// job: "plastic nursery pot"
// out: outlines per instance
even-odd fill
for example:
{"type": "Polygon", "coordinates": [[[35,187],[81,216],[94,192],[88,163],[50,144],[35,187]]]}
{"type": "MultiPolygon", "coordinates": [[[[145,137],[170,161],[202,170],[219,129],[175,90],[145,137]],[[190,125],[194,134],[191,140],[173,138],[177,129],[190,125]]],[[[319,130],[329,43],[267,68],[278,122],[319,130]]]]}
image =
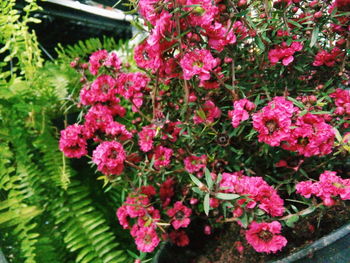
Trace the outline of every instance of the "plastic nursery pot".
{"type": "MultiPolygon", "coordinates": [[[[349,263],[350,257],[350,223],[317,240],[311,244],[304,248],[281,259],[273,261],[269,261],[268,263],[292,263],[290,262],[300,263],[349,263]]],[[[178,248],[168,242],[161,245],[152,262],[153,263],[178,263],[176,262],[186,263],[178,260],[182,257],[184,258],[192,252],[185,248],[178,248]]]]}

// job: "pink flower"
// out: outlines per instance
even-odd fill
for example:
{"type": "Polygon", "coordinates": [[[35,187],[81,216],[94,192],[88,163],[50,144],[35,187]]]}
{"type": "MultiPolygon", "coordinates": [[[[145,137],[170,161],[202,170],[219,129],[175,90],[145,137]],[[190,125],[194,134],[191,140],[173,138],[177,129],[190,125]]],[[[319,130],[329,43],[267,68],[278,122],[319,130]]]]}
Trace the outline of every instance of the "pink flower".
{"type": "MultiPolygon", "coordinates": [[[[105,106],[100,104],[95,105],[89,109],[88,113],[85,115],[85,119],[84,128],[86,132],[86,136],[91,139],[95,134],[96,136],[96,131],[99,131],[104,133],[107,126],[112,122],[113,122],[113,117],[109,108],[105,106]]],[[[94,137],[97,139],[99,138],[94,137]]]]}
{"type": "Polygon", "coordinates": [[[333,127],[326,123],[322,115],[317,115],[308,113],[296,119],[295,127],[291,133],[290,137],[286,139],[287,143],[281,145],[285,150],[295,151],[304,156],[307,157],[318,155],[322,156],[331,153],[332,149],[334,146],[334,141],[335,133],[333,127]]]}
{"type": "Polygon", "coordinates": [[[197,156],[193,155],[186,157],[184,160],[185,169],[190,173],[193,173],[198,172],[202,169],[206,167],[207,157],[206,155],[197,156]]]}
{"type": "Polygon", "coordinates": [[[249,225],[249,229],[246,232],[245,236],[249,244],[258,252],[275,253],[280,250],[285,246],[286,246],[287,242],[286,238],[281,235],[279,235],[281,231],[281,225],[278,221],[274,221],[270,223],[259,223],[253,222],[249,225]]]}
{"type": "Polygon", "coordinates": [[[167,180],[161,184],[159,192],[160,198],[162,202],[162,206],[164,207],[168,206],[171,200],[171,199],[174,195],[174,187],[175,181],[171,178],[167,178],[167,180]]]}
{"type": "Polygon", "coordinates": [[[108,56],[105,61],[103,65],[114,70],[115,71],[119,71],[121,68],[122,63],[117,54],[115,51],[113,51],[109,53],[108,56]]]}
{"type": "Polygon", "coordinates": [[[120,206],[122,207],[119,207],[116,214],[118,218],[120,225],[122,225],[123,228],[126,229],[130,227],[128,220],[129,215],[128,214],[125,206],[120,206]]]}
{"type": "Polygon", "coordinates": [[[171,241],[175,244],[180,247],[183,247],[188,245],[190,241],[189,238],[185,232],[186,231],[180,230],[182,231],[174,231],[170,232],[169,237],[171,241]]]}
{"type": "Polygon", "coordinates": [[[251,102],[247,99],[242,99],[234,102],[234,110],[229,112],[229,116],[231,117],[232,126],[235,128],[237,128],[241,122],[247,120],[249,117],[249,112],[247,112],[256,108],[255,104],[251,102]]]}
{"type": "Polygon", "coordinates": [[[268,56],[269,59],[272,65],[274,65],[280,61],[282,61],[283,66],[288,66],[292,61],[293,63],[294,58],[293,56],[295,52],[300,51],[302,50],[303,46],[300,42],[293,42],[289,47],[285,42],[280,46],[276,47],[276,48],[269,51],[268,56]]]}
{"type": "Polygon", "coordinates": [[[92,75],[97,75],[98,73],[99,68],[102,66],[103,62],[108,56],[108,52],[105,50],[99,50],[95,52],[90,56],[89,62],[90,66],[89,69],[92,75]]]}
{"type": "Polygon", "coordinates": [[[234,44],[236,41],[236,37],[231,28],[229,32],[223,25],[217,22],[214,22],[216,23],[210,25],[205,28],[207,34],[209,38],[208,43],[211,48],[216,50],[220,52],[224,49],[226,45],[230,44],[234,44]]]}
{"type": "Polygon", "coordinates": [[[154,228],[152,227],[141,227],[135,234],[135,242],[137,246],[137,249],[142,252],[152,252],[158,245],[160,241],[160,240],[154,228]]]}
{"type": "Polygon", "coordinates": [[[115,121],[108,124],[107,125],[105,130],[107,135],[110,135],[119,140],[124,141],[128,140],[132,138],[132,133],[127,130],[125,126],[115,121]]]}
{"type": "Polygon", "coordinates": [[[139,139],[139,141],[138,142],[140,147],[143,152],[147,152],[151,150],[153,147],[153,140],[156,135],[156,127],[153,125],[147,125],[149,126],[144,126],[140,132],[138,133],[139,139]]]}
{"type": "Polygon", "coordinates": [[[138,72],[134,73],[125,73],[119,74],[118,78],[117,79],[117,93],[119,94],[128,100],[132,102],[132,110],[136,113],[143,103],[143,92],[146,87],[147,87],[149,80],[149,79],[145,74],[138,72]]]}
{"type": "Polygon", "coordinates": [[[208,225],[207,224],[204,228],[204,234],[209,235],[211,235],[212,231],[211,232],[211,227],[208,225]]]}
{"type": "Polygon", "coordinates": [[[234,244],[234,245],[236,249],[239,253],[239,254],[243,254],[244,250],[244,247],[241,241],[236,241],[234,244]]]}
{"type": "MultiPolygon", "coordinates": [[[[241,172],[237,172],[233,173],[222,173],[222,179],[220,183],[220,188],[225,192],[248,196],[251,200],[246,207],[249,208],[253,208],[257,205],[261,209],[273,216],[282,216],[284,212],[284,204],[283,199],[281,199],[276,190],[265,182],[261,177],[252,177],[246,176],[241,172]]],[[[244,199],[240,199],[237,203],[239,204],[240,200],[242,204],[246,201],[244,199]]]]}
{"type": "Polygon", "coordinates": [[[194,7],[188,7],[184,9],[187,11],[191,11],[189,16],[188,17],[188,21],[191,25],[196,26],[205,27],[205,26],[210,24],[214,21],[214,17],[219,13],[219,10],[217,6],[213,4],[211,0],[187,0],[186,2],[186,6],[197,5],[194,7]]]}
{"type": "Polygon", "coordinates": [[[173,150],[162,146],[157,146],[154,153],[155,162],[154,160],[154,166],[156,169],[160,169],[164,167],[167,167],[170,163],[170,158],[171,158],[173,154],[173,150]]]}
{"type": "Polygon", "coordinates": [[[81,101],[83,105],[92,105],[99,102],[103,102],[112,101],[116,91],[115,88],[115,81],[111,76],[107,75],[101,75],[96,78],[93,82],[90,87],[86,86],[81,90],[80,97],[81,101]]]}
{"type": "Polygon", "coordinates": [[[161,60],[159,47],[150,46],[147,41],[144,41],[135,48],[134,53],[134,58],[138,67],[152,70],[152,72],[154,72],[162,66],[162,60],[161,60]]]}
{"type": "Polygon", "coordinates": [[[337,47],[336,47],[332,49],[330,53],[324,50],[319,51],[316,55],[313,64],[315,66],[320,66],[325,65],[329,67],[330,67],[334,66],[337,61],[339,60],[339,56],[342,55],[342,51],[337,47]]]}
{"type": "Polygon", "coordinates": [[[336,91],[331,94],[329,96],[335,100],[335,104],[337,107],[335,111],[335,114],[340,115],[350,115],[350,91],[338,88],[336,91]]]}
{"type": "Polygon", "coordinates": [[[210,73],[213,69],[219,65],[220,60],[213,57],[209,50],[203,49],[196,49],[187,53],[186,53],[180,61],[180,65],[183,71],[183,75],[184,79],[189,80],[194,76],[198,76],[200,80],[210,80],[210,73]]]}
{"type": "Polygon", "coordinates": [[[150,202],[148,196],[141,194],[137,193],[133,193],[128,196],[124,204],[124,206],[126,210],[127,215],[132,218],[143,217],[148,213],[148,211],[147,207],[149,206],[150,202]]]}
{"type": "Polygon", "coordinates": [[[221,114],[221,110],[216,106],[212,100],[207,100],[202,106],[202,107],[193,118],[195,124],[199,124],[204,122],[208,124],[212,123],[216,120],[214,119],[220,118],[221,114]]]}
{"type": "Polygon", "coordinates": [[[87,154],[87,148],[86,150],[87,144],[86,140],[84,137],[84,127],[81,125],[75,124],[73,125],[67,126],[66,129],[65,129],[61,131],[61,135],[59,143],[59,147],[60,149],[65,155],[66,156],[70,158],[79,158],[87,154]]]}
{"type": "Polygon", "coordinates": [[[319,181],[312,183],[311,181],[307,181],[301,182],[296,185],[297,193],[298,193],[307,198],[309,198],[314,195],[322,199],[323,203],[327,206],[331,206],[335,204],[334,198],[338,196],[343,200],[350,200],[350,179],[343,179],[335,174],[337,173],[330,171],[326,171],[320,175],[319,181]]]}
{"type": "Polygon", "coordinates": [[[123,146],[119,142],[113,141],[105,141],[100,144],[93,152],[92,160],[97,166],[99,171],[107,175],[112,175],[110,174],[118,175],[122,173],[124,168],[124,160],[126,159],[126,155],[123,146]]]}
{"type": "Polygon", "coordinates": [[[173,205],[175,206],[167,211],[168,216],[172,218],[172,223],[171,223],[175,230],[176,230],[183,227],[184,228],[186,228],[190,223],[190,217],[192,212],[191,209],[183,205],[182,202],[178,201],[173,205]]]}
{"type": "Polygon", "coordinates": [[[253,127],[259,134],[258,136],[259,142],[264,142],[272,146],[279,146],[281,142],[289,138],[290,134],[291,118],[296,109],[291,102],[282,97],[275,97],[268,105],[263,108],[260,112],[253,114],[253,127]]]}
{"type": "Polygon", "coordinates": [[[335,3],[336,6],[339,10],[344,11],[350,11],[350,0],[336,0],[335,3]]]}

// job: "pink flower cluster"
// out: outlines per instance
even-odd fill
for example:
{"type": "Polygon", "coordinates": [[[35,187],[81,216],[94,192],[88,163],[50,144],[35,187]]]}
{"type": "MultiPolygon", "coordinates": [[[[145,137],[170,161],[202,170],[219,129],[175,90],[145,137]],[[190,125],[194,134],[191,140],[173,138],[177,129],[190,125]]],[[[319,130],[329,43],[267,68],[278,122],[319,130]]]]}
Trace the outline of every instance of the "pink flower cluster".
{"type": "Polygon", "coordinates": [[[247,99],[242,99],[234,102],[234,110],[229,112],[229,117],[231,118],[231,122],[233,127],[236,128],[238,127],[240,123],[248,119],[249,119],[249,112],[255,109],[256,105],[247,99]]]}
{"type": "Polygon", "coordinates": [[[115,52],[111,52],[109,53],[105,50],[100,50],[95,52],[90,56],[89,65],[90,63],[89,69],[91,73],[91,74],[96,75],[98,74],[101,67],[104,66],[117,72],[118,71],[120,70],[122,62],[120,60],[115,52]]]}
{"type": "Polygon", "coordinates": [[[187,172],[192,173],[197,173],[197,176],[200,178],[204,168],[206,167],[207,161],[207,156],[205,155],[198,156],[192,155],[188,156],[184,159],[184,165],[187,172]]]}
{"type": "Polygon", "coordinates": [[[114,175],[118,175],[122,173],[124,168],[124,162],[126,158],[126,154],[123,147],[119,142],[113,141],[103,141],[93,152],[92,160],[97,166],[99,171],[107,175],[113,174],[114,175]]]}
{"type": "MultiPolygon", "coordinates": [[[[163,1],[161,9],[158,2],[153,0],[139,0],[139,12],[143,17],[149,21],[152,27],[149,37],[138,46],[135,50],[135,61],[139,67],[150,70],[154,73],[158,72],[159,76],[166,78],[171,78],[183,76],[187,80],[197,77],[201,82],[201,86],[206,86],[205,82],[211,79],[211,74],[219,68],[220,59],[214,57],[211,50],[215,51],[222,52],[226,46],[234,44],[237,40],[234,31],[240,33],[243,39],[246,35],[246,28],[241,24],[230,25],[230,19],[221,17],[220,14],[219,6],[210,0],[185,0],[174,3],[170,1],[163,1]],[[171,50],[174,50],[174,45],[177,41],[173,36],[177,35],[179,29],[182,33],[190,28],[201,28],[201,30],[189,30],[189,34],[184,34],[181,48],[188,51],[183,54],[174,56],[171,50]],[[194,48],[201,38],[206,38],[210,49],[194,48]],[[177,17],[169,11],[176,7],[181,9],[188,14],[182,17],[177,17]],[[178,72],[182,69],[183,73],[178,72]]],[[[214,73],[220,75],[220,71],[214,73]]]]}
{"type": "Polygon", "coordinates": [[[86,84],[80,93],[80,99],[82,104],[90,107],[84,117],[84,125],[71,125],[61,132],[60,145],[60,149],[68,157],[80,158],[82,156],[87,154],[87,140],[91,139],[96,142],[100,143],[93,152],[92,160],[97,166],[98,170],[107,175],[119,175],[123,172],[126,155],[123,147],[122,142],[132,139],[132,134],[125,126],[114,119],[118,116],[123,117],[126,112],[125,108],[120,104],[122,99],[126,100],[132,103],[133,107],[140,107],[142,104],[143,91],[148,84],[149,79],[145,74],[139,73],[121,73],[121,62],[114,51],[109,53],[103,49],[94,53],[90,57],[90,70],[93,75],[98,75],[90,85],[86,84]],[[98,74],[107,70],[113,70],[113,77],[105,74],[98,74]]]}
{"type": "Polygon", "coordinates": [[[272,146],[280,146],[286,150],[298,152],[301,155],[308,157],[318,155],[325,155],[330,154],[334,146],[334,141],[335,133],[333,127],[325,122],[329,116],[318,114],[313,114],[309,112],[298,117],[299,110],[289,101],[282,97],[275,97],[272,101],[259,112],[253,115],[253,128],[259,132],[258,138],[260,142],[264,142],[272,146]]]}
{"type": "Polygon", "coordinates": [[[350,116],[350,90],[346,90],[338,88],[336,91],[331,94],[330,93],[330,97],[334,99],[336,107],[335,114],[340,115],[346,115],[350,116]]]}
{"type": "Polygon", "coordinates": [[[274,49],[270,50],[268,54],[268,57],[272,65],[276,65],[280,60],[284,66],[287,66],[294,61],[294,56],[295,52],[302,51],[303,47],[302,43],[298,42],[293,42],[289,47],[286,42],[283,42],[282,44],[274,49]]]}
{"type": "Polygon", "coordinates": [[[337,61],[340,61],[341,58],[340,58],[343,53],[338,47],[335,47],[329,52],[322,50],[317,53],[314,59],[313,65],[316,66],[320,66],[324,65],[330,67],[334,66],[337,61]]]}
{"type": "Polygon", "coordinates": [[[216,118],[217,119],[220,118],[221,114],[221,110],[216,106],[212,100],[207,100],[202,106],[202,107],[193,118],[194,123],[197,124],[203,123],[210,124],[214,122],[216,118]]]}
{"type": "Polygon", "coordinates": [[[253,222],[249,225],[249,229],[246,231],[245,235],[246,239],[251,246],[258,252],[275,253],[283,248],[287,244],[287,240],[284,236],[280,235],[281,229],[281,225],[278,221],[274,221],[270,223],[264,223],[266,222],[261,223],[253,222]]]}
{"type": "Polygon", "coordinates": [[[259,132],[258,138],[260,142],[266,143],[272,146],[279,146],[281,142],[289,138],[290,133],[290,129],[292,121],[291,119],[293,115],[297,110],[293,103],[287,100],[283,97],[275,97],[267,106],[263,107],[261,111],[257,113],[253,114],[253,126],[255,130],[259,132]]]}
{"type": "Polygon", "coordinates": [[[335,204],[335,198],[339,196],[343,200],[350,200],[350,179],[343,179],[335,174],[337,172],[330,171],[326,171],[320,175],[319,181],[315,182],[309,181],[305,181],[301,182],[296,185],[296,192],[309,199],[313,195],[314,195],[322,199],[324,205],[331,206],[335,204]]]}
{"type": "Polygon", "coordinates": [[[124,204],[117,211],[117,216],[121,225],[122,225],[124,229],[130,229],[130,234],[134,237],[137,249],[143,252],[151,252],[159,245],[160,239],[156,231],[157,229],[157,223],[160,219],[160,212],[152,206],[149,199],[153,196],[139,193],[133,195],[129,195],[124,204]],[[131,228],[129,220],[133,218],[135,222],[131,228]]]}
{"type": "Polygon", "coordinates": [[[246,176],[241,172],[237,172],[233,173],[222,173],[222,179],[220,183],[220,188],[224,191],[228,193],[235,193],[249,198],[248,200],[243,198],[237,201],[238,206],[233,213],[238,217],[242,216],[243,211],[241,205],[247,202],[246,208],[252,209],[257,206],[264,211],[269,214],[273,216],[282,216],[284,212],[284,202],[277,193],[275,189],[269,185],[260,177],[252,177],[246,176]]]}
{"type": "Polygon", "coordinates": [[[79,158],[87,154],[87,144],[86,139],[84,135],[84,130],[82,125],[75,124],[67,127],[66,129],[61,131],[61,135],[59,143],[59,147],[62,152],[64,152],[65,155],[70,158],[79,158]]]}

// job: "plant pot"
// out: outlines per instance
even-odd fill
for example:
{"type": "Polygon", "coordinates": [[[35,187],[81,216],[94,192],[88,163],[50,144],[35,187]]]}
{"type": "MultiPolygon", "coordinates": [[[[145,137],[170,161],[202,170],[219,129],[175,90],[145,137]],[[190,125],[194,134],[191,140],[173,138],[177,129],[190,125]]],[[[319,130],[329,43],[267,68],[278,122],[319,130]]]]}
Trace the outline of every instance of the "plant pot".
{"type": "MultiPolygon", "coordinates": [[[[317,240],[310,245],[288,256],[278,260],[270,261],[267,263],[292,263],[290,262],[300,263],[349,263],[350,253],[350,223],[317,240]]],[[[161,245],[152,262],[155,263],[175,263],[175,261],[171,261],[173,255],[184,252],[188,254],[188,249],[184,248],[178,248],[168,242],[166,242],[161,245]]]]}

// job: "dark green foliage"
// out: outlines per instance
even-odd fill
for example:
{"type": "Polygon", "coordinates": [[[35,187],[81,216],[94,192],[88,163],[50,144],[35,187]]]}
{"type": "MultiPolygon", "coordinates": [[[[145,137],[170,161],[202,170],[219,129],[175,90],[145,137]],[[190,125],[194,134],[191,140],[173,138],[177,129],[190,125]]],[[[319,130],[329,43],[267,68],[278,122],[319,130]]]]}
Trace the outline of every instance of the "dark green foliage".
{"type": "MultiPolygon", "coordinates": [[[[111,203],[105,208],[103,201],[109,197],[96,196],[95,192],[103,192],[98,184],[91,184],[89,174],[82,175],[72,169],[70,163],[58,149],[59,126],[66,124],[66,114],[73,111],[70,101],[79,90],[80,86],[78,74],[65,63],[71,55],[75,55],[73,46],[66,52],[61,48],[61,60],[43,64],[35,34],[28,32],[27,23],[34,21],[28,14],[37,8],[35,1],[29,1],[22,18],[13,8],[15,1],[0,1],[0,46],[0,53],[5,55],[4,62],[0,64],[0,247],[8,261],[16,263],[111,262],[129,262],[127,254],[119,243],[118,230],[113,229],[119,226],[112,221],[110,214],[114,216],[116,207],[112,208],[111,203]],[[12,21],[11,26],[1,21],[12,21]]],[[[83,42],[81,52],[88,52],[99,48],[94,40],[83,42]]],[[[106,39],[101,46],[116,47],[114,40],[106,39]]],[[[79,56],[87,57],[88,53],[79,53],[79,56]]]]}

